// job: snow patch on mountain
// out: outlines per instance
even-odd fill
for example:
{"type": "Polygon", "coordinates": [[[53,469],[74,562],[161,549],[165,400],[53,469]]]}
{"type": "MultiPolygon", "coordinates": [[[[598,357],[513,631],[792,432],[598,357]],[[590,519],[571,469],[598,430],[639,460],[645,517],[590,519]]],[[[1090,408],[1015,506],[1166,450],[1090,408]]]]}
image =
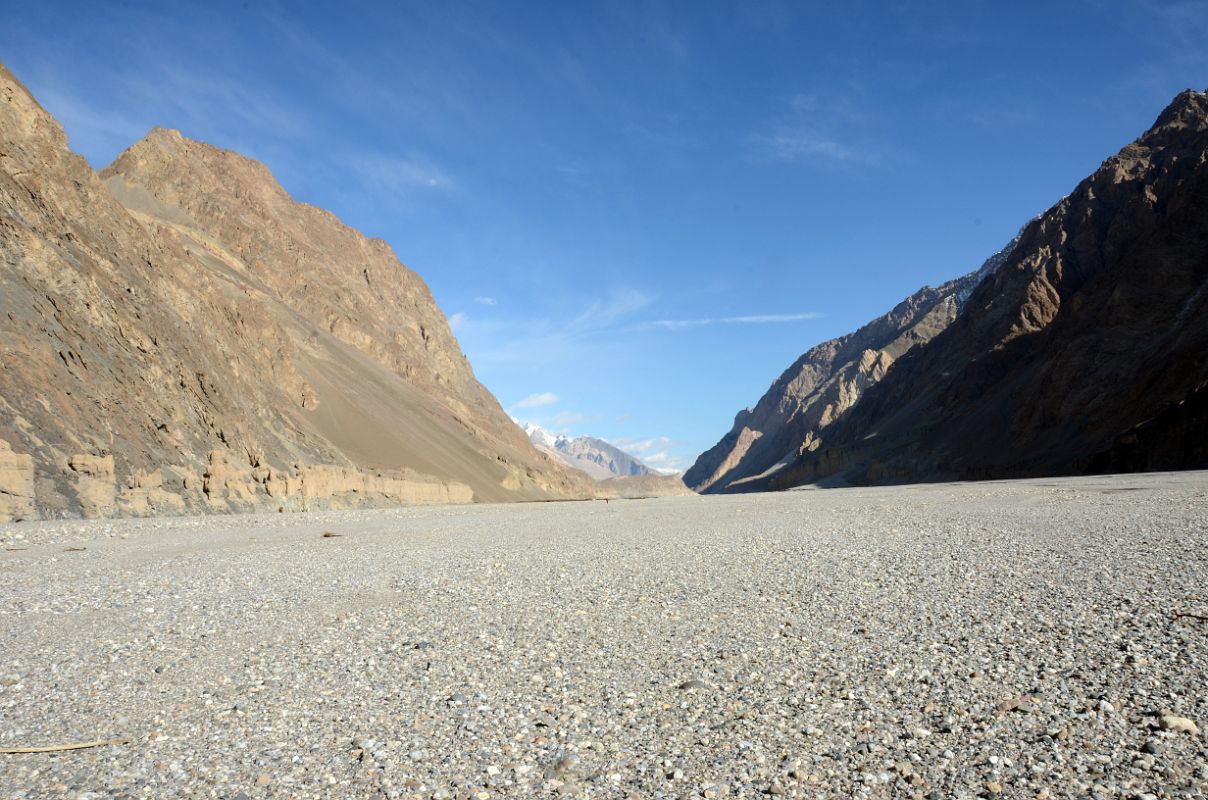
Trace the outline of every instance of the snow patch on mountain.
{"type": "Polygon", "coordinates": [[[652,468],[633,455],[604,440],[587,436],[570,437],[563,434],[556,435],[536,424],[513,419],[519,425],[536,448],[599,480],[606,480],[610,478],[654,474],[664,474],[662,470],[652,468]]]}

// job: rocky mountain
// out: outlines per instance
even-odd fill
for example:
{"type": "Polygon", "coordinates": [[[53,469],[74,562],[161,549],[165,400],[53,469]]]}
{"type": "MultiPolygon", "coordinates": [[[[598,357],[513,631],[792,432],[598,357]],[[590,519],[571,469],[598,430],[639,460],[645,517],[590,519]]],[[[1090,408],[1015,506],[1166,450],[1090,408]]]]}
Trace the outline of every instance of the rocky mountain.
{"type": "Polygon", "coordinates": [[[1002,264],[976,286],[953,321],[927,343],[909,350],[830,428],[821,446],[804,451],[768,482],[775,489],[811,482],[835,484],[1000,478],[1130,470],[1208,468],[1208,94],[1189,90],[1177,96],[1145,134],[1110,158],[1067,197],[1026,226],[1002,264]]]}
{"type": "Polygon", "coordinates": [[[154,130],[99,174],[70,151],[64,131],[9,72],[0,66],[0,518],[306,508],[406,502],[500,501],[588,495],[592,489],[582,477],[532,447],[474,375],[423,281],[399,262],[388,245],[352,230],[326,211],[292,200],[262,164],[166,130],[154,130]]]}
{"type": "Polygon", "coordinates": [[[768,488],[769,481],[808,452],[821,448],[826,440],[829,427],[860,401],[866,391],[885,376],[894,362],[915,347],[931,340],[952,323],[974,288],[1005,261],[1016,245],[1015,239],[976,270],[935,288],[925,287],[899,303],[894,309],[850,334],[821,343],[805,353],[776,380],[753,408],[738,412],[731,430],[713,447],[701,455],[684,475],[684,482],[698,492],[756,491],[768,488]]]}
{"type": "Polygon", "coordinates": [[[603,440],[587,436],[582,436],[571,439],[560,439],[556,447],[565,462],[600,480],[617,477],[627,477],[651,474],[655,473],[638,459],[603,440]]]}
{"type": "Polygon", "coordinates": [[[601,439],[585,436],[571,438],[563,435],[556,436],[532,423],[524,425],[524,431],[537,448],[561,460],[569,466],[585,473],[597,480],[606,480],[612,478],[658,474],[635,457],[601,439]]]}

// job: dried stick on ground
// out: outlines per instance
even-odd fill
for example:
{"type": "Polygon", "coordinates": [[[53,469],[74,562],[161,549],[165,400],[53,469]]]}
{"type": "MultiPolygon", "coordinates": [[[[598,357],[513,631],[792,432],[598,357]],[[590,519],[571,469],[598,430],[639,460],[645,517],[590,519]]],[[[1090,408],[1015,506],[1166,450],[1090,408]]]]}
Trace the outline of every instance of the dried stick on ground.
{"type": "Polygon", "coordinates": [[[0,748],[0,754],[21,754],[53,752],[84,749],[110,745],[119,745],[128,743],[130,739],[110,739],[85,742],[71,743],[39,747],[17,748],[0,748]]]}

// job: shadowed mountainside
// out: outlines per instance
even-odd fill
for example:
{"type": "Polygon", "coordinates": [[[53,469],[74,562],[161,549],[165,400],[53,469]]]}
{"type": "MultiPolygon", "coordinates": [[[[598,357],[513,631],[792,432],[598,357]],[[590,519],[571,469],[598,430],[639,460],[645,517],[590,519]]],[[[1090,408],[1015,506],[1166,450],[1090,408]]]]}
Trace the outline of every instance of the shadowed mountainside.
{"type": "Polygon", "coordinates": [[[865,483],[1001,478],[1125,470],[1136,471],[1208,467],[1206,396],[1208,389],[1208,94],[1188,90],[1177,96],[1145,134],[1106,161],[1067,197],[1024,228],[1007,260],[974,290],[957,319],[927,345],[910,351],[833,427],[825,447],[805,453],[770,483],[776,489],[808,482],[865,483]]]}
{"type": "Polygon", "coordinates": [[[865,391],[883,378],[895,361],[916,346],[928,342],[950,325],[974,287],[1003,262],[1015,245],[1014,240],[975,271],[935,288],[927,286],[899,303],[893,310],[850,334],[824,342],[807,351],[775,381],[754,408],[740,411],[732,428],[715,446],[701,455],[683,477],[687,485],[700,492],[728,492],[765,490],[770,480],[805,453],[823,446],[828,428],[859,402],[865,391]]]}

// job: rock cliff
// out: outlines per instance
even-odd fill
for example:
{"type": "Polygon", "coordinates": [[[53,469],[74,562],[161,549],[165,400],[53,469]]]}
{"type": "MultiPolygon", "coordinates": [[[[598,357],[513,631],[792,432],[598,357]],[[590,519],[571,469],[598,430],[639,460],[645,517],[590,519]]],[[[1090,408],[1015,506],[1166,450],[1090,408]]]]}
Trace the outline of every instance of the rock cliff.
{"type": "Polygon", "coordinates": [[[1206,393],[1208,389],[1208,94],[1189,90],[1176,97],[1147,133],[1110,158],[1067,197],[1025,227],[1006,261],[975,289],[954,321],[928,343],[905,354],[830,431],[825,447],[805,452],[770,482],[775,489],[807,482],[857,483],[1018,477],[1123,470],[1208,468],[1206,393]]]}
{"type": "Polygon", "coordinates": [[[62,129],[10,73],[0,66],[0,518],[345,507],[385,503],[558,498],[591,494],[589,482],[534,449],[477,380],[423,281],[399,262],[385,242],[364,237],[323,210],[293,201],[262,164],[157,128],[99,175],[70,150],[62,129]]]}

